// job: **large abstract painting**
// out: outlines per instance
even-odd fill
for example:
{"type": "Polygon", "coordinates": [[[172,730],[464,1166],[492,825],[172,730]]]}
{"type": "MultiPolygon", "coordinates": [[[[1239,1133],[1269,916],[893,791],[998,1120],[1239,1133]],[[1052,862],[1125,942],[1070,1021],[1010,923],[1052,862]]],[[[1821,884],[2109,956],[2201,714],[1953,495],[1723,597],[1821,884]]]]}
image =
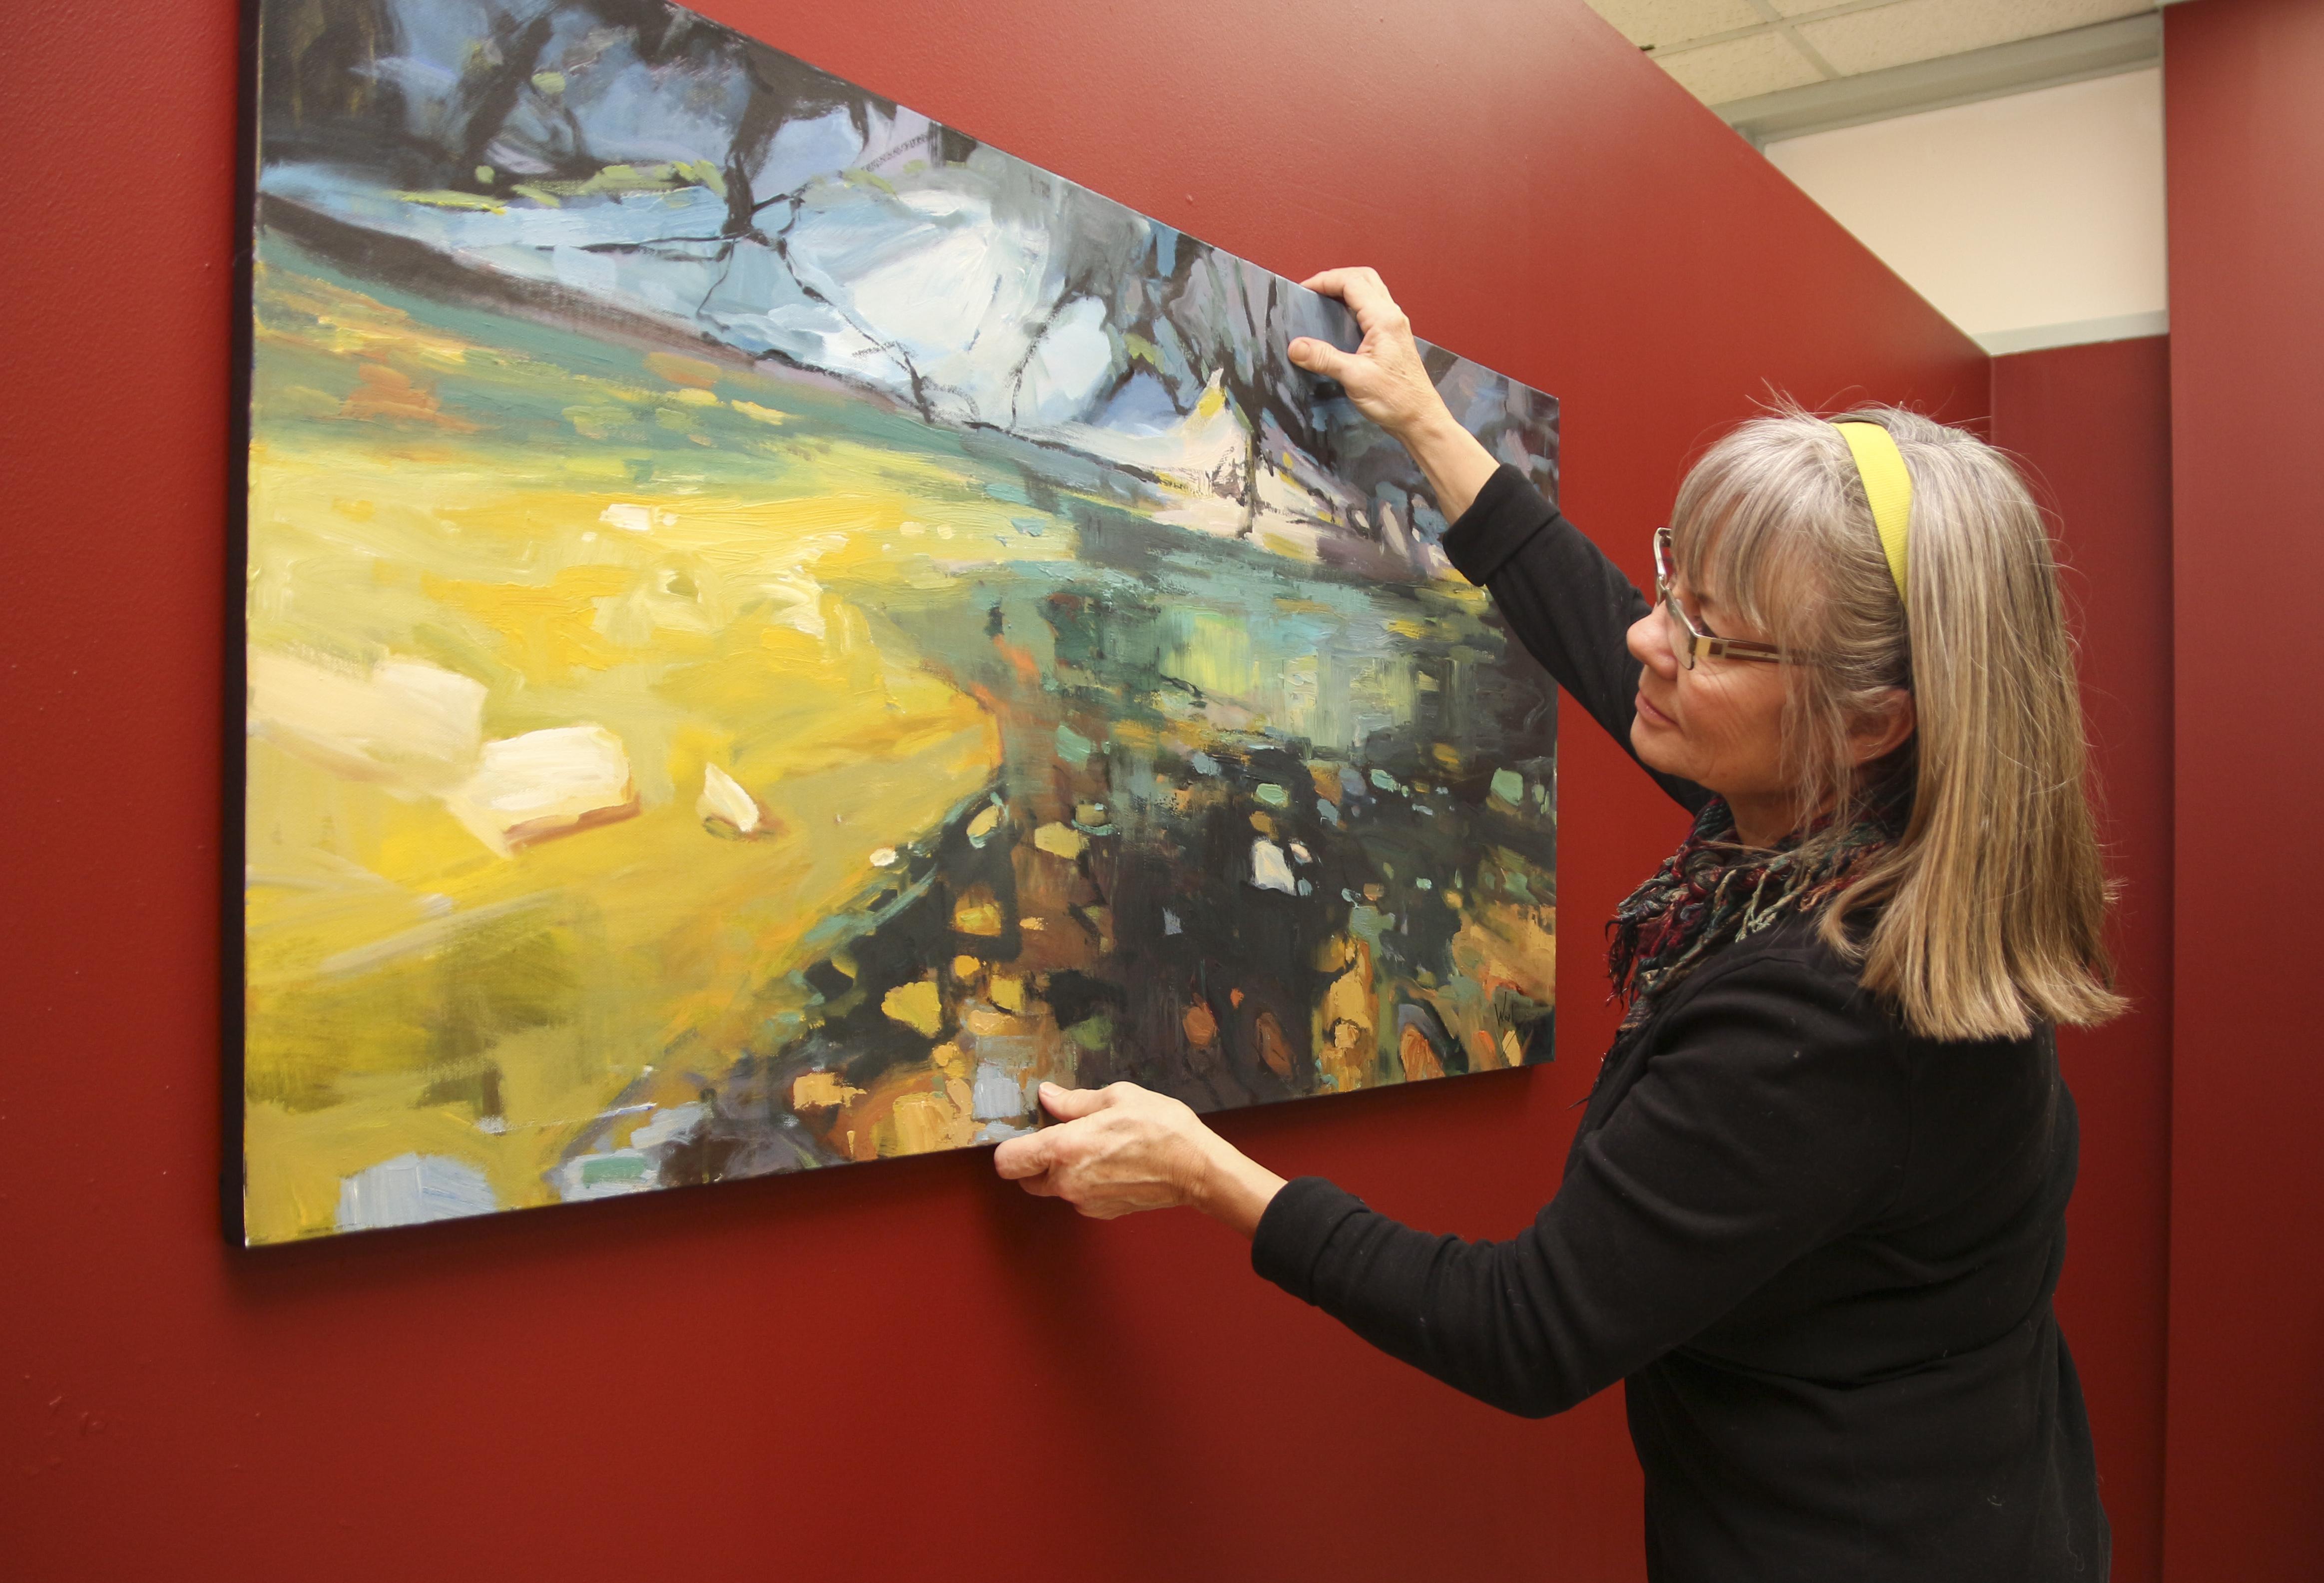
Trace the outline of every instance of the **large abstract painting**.
{"type": "MultiPolygon", "coordinates": [[[[263,1243],[968,1146],[1036,1125],[1036,1085],[1135,1080],[1209,1110],[1525,1064],[1549,1056],[1554,895],[1553,691],[1436,545],[1446,526],[1402,450],[1285,356],[1300,333],[1354,345],[1339,307],[1176,230],[694,14],[649,0],[260,0],[248,388],[240,1064],[242,1235],[263,1243]]],[[[1549,397],[1434,349],[1428,364],[1456,414],[1506,460],[1553,483],[1556,407],[1549,397]]]]}

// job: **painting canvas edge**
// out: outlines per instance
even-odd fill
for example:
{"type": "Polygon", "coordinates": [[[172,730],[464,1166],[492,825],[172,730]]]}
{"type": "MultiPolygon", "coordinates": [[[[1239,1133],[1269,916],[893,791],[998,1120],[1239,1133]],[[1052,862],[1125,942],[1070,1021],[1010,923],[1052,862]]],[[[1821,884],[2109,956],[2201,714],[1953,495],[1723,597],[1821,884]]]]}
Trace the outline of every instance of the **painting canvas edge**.
{"type": "Polygon", "coordinates": [[[234,221],[231,253],[228,380],[228,465],[226,469],[221,632],[217,861],[219,919],[219,1116],[218,1214],[222,1236],[235,1248],[254,1248],[247,1216],[245,915],[245,861],[247,786],[249,491],[255,316],[254,262],[260,137],[261,24],[265,0],[240,0],[234,221]]]}

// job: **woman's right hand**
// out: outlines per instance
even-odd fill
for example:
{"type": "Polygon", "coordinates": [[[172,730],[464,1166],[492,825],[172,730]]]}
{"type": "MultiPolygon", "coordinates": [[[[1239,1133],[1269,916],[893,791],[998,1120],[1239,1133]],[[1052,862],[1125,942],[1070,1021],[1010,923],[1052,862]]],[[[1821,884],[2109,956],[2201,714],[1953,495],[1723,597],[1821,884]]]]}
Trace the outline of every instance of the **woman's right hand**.
{"type": "Polygon", "coordinates": [[[1356,319],[1363,338],[1352,354],[1311,336],[1291,340],[1287,353],[1296,366],[1339,382],[1362,415],[1402,440],[1447,413],[1424,364],[1408,320],[1376,272],[1367,267],[1327,270],[1300,283],[1305,288],[1342,301],[1356,319]]]}
{"type": "Polygon", "coordinates": [[[1366,267],[1326,271],[1301,283],[1306,288],[1342,300],[1355,317],[1363,339],[1352,354],[1312,337],[1295,337],[1286,350],[1296,366],[1338,382],[1360,413],[1402,442],[1425,476],[1445,519],[1460,519],[1497,469],[1498,462],[1452,416],[1430,379],[1406,318],[1375,272],[1366,267]]]}
{"type": "Polygon", "coordinates": [[[1127,1082],[1117,1082],[1101,1090],[1067,1090],[1050,1082],[1041,1085],[1038,1100],[1057,1124],[1003,1140],[995,1153],[995,1171],[1037,1195],[1064,1198],[1085,1217],[1110,1219],[1146,1210],[1191,1206],[1250,1237],[1283,1180],[1231,1147],[1183,1102],[1127,1082]]]}

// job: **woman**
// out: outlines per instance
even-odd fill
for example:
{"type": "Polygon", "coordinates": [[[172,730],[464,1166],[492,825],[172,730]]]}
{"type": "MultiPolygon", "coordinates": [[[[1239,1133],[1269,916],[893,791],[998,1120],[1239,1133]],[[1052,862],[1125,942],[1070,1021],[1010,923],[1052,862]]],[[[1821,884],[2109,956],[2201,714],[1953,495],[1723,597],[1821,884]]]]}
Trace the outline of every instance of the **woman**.
{"type": "Polygon", "coordinates": [[[1792,411],[1743,424],[1694,466],[1655,545],[1659,584],[1653,606],[1548,503],[1459,428],[1432,389],[1401,312],[1369,270],[1306,282],[1347,302],[1365,334],[1354,354],[1302,339],[1289,352],[1406,444],[1454,523],[1443,546],[1540,661],[1698,819],[1683,846],[1616,913],[1609,961],[1628,1010],[1581,1121],[1558,1194],[1520,1237],[1476,1244],[1404,1228],[1320,1178],[1285,1183],[1221,1140],[1182,1104],[1130,1086],[1043,1092],[1059,1124],[1001,1146],[999,1172],[1096,1216],[1189,1204],[1253,1237],[1254,1267],[1389,1352],[1491,1404],[1545,1416],[1621,1379],[1646,1481],[1648,1569],[1655,1579],[2103,1578],[2109,1549],[2080,1386],[2052,1310],[2078,1137],[2051,1030],[2116,1013],[2100,937],[2106,898],[2089,808],[2070,644],[2040,517],[2007,464],[1975,437],[1892,409],[1832,423],[1792,411]]]}

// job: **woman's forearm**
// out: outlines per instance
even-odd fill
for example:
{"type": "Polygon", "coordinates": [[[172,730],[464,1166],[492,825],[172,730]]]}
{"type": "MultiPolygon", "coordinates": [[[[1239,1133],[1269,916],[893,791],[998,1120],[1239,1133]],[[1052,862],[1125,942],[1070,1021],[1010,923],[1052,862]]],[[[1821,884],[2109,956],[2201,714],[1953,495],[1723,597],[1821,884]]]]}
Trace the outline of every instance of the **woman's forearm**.
{"type": "Polygon", "coordinates": [[[1498,461],[1440,403],[1436,412],[1397,436],[1424,474],[1448,523],[1463,515],[1498,468],[1498,461]]]}
{"type": "Polygon", "coordinates": [[[1252,1235],[1272,1199],[1286,1185],[1285,1180],[1249,1158],[1213,1134],[1206,1147],[1204,1170],[1188,1195],[1191,1205],[1248,1238],[1252,1235]]]}

